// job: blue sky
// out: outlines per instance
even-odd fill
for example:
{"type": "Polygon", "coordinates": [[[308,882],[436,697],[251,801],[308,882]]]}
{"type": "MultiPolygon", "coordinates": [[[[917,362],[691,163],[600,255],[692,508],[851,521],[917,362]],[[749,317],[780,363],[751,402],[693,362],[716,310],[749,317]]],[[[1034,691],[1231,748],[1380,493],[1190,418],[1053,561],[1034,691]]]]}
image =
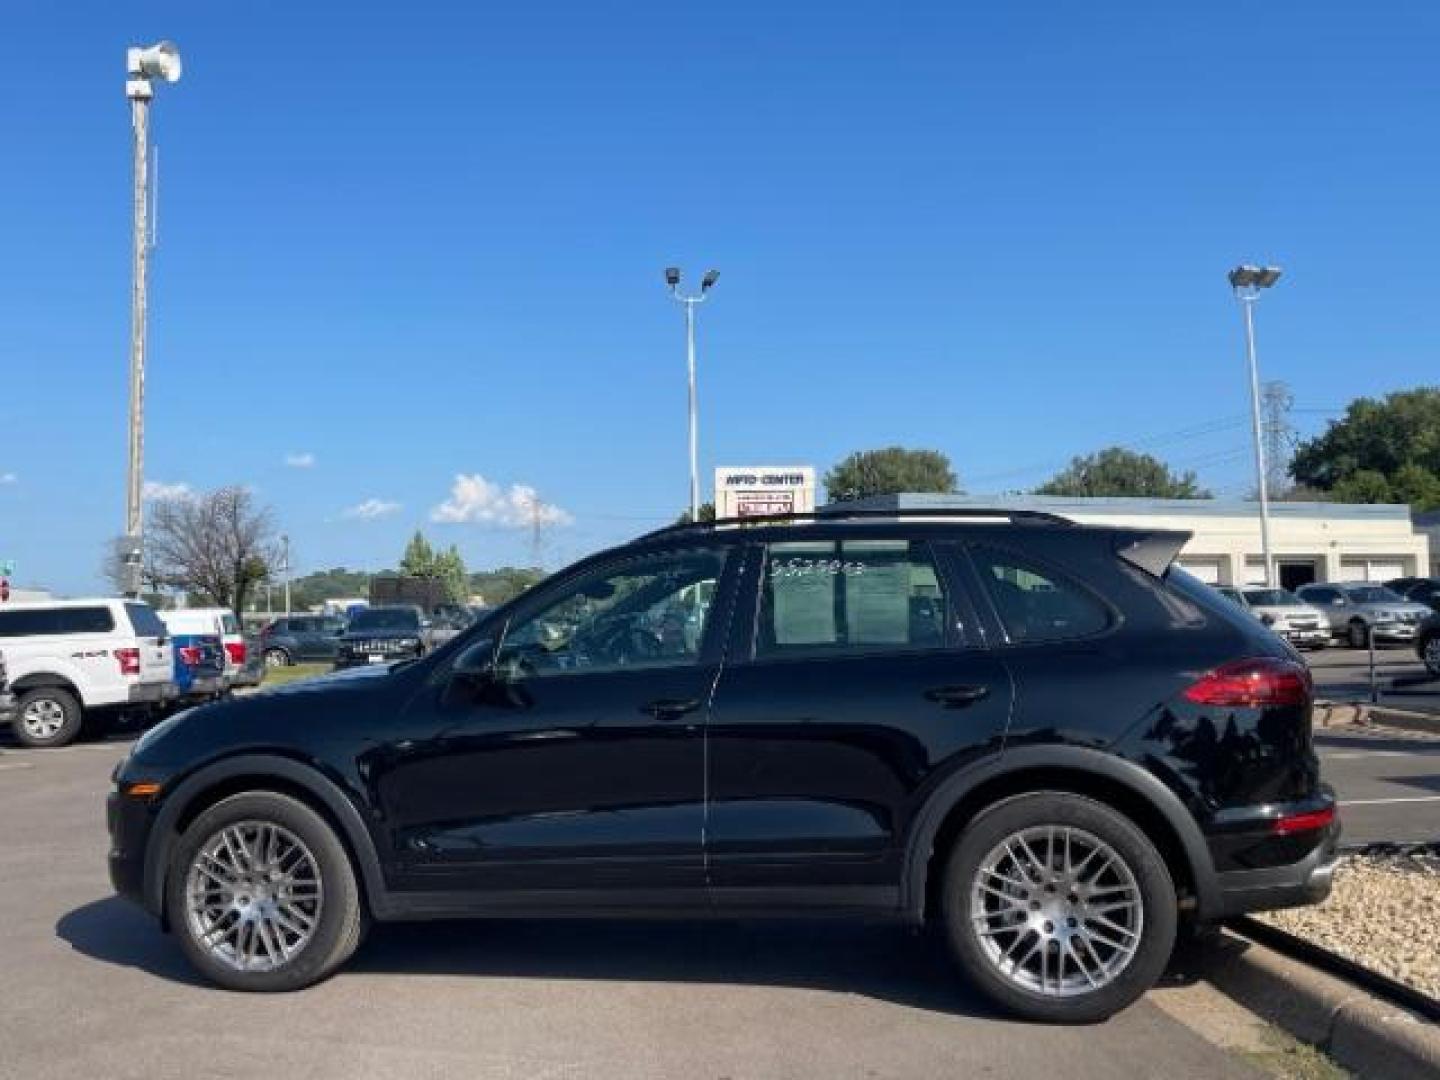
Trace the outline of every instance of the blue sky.
{"type": "Polygon", "coordinates": [[[1352,397],[1437,381],[1439,9],[1433,3],[997,4],[723,3],[88,3],[9,0],[1,14],[11,95],[0,128],[10,158],[0,176],[0,383],[0,557],[19,561],[19,580],[73,592],[98,588],[101,548],[123,523],[129,267],[129,121],[122,89],[124,46],[169,36],[184,50],[185,80],[159,92],[152,127],[161,155],[160,238],[153,262],[146,476],[164,484],[251,484],[293,538],[297,568],[390,565],[417,524],[479,566],[528,559],[529,532],[492,521],[432,522],[459,476],[475,477],[458,508],[503,507],[512,484],[529,485],[574,520],[545,530],[550,564],[669,520],[687,501],[682,320],[661,286],[663,265],[723,271],[701,319],[702,465],[810,462],[823,469],[852,449],[898,443],[945,450],[971,492],[1034,487],[1073,455],[1116,442],[1140,444],[1233,496],[1248,490],[1240,320],[1222,275],[1240,259],[1279,261],[1287,274],[1259,312],[1263,374],[1292,384],[1299,427],[1313,431],[1352,397]]]}

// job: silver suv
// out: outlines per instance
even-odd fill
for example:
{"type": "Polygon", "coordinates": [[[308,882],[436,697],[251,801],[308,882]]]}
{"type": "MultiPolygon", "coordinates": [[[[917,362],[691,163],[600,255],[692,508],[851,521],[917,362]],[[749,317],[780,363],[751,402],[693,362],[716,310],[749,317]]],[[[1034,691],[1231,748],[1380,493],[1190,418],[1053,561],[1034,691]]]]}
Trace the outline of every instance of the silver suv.
{"type": "Polygon", "coordinates": [[[1277,634],[1298,648],[1324,648],[1329,642],[1331,628],[1326,612],[1306,602],[1287,589],[1257,587],[1244,589],[1242,596],[1245,604],[1257,617],[1277,634]]]}
{"type": "Polygon", "coordinates": [[[1339,582],[1303,586],[1297,592],[1300,599],[1325,612],[1331,634],[1357,648],[1366,647],[1373,633],[1375,643],[1414,643],[1420,623],[1431,613],[1425,605],[1406,600],[1385,586],[1363,582],[1339,582]]]}

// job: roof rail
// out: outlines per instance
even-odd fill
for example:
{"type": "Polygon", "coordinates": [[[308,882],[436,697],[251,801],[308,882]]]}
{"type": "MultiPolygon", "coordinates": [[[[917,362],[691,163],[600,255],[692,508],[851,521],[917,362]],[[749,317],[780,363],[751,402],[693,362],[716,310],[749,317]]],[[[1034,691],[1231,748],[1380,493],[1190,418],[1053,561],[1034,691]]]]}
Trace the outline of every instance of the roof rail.
{"type": "Polygon", "coordinates": [[[647,539],[693,531],[706,531],[717,527],[876,520],[908,520],[915,519],[988,521],[1015,524],[1074,527],[1075,522],[1062,516],[1043,511],[1002,508],[969,507],[951,508],[928,507],[895,509],[822,509],[800,513],[758,515],[724,518],[695,523],[681,522],[646,533],[639,539],[647,539]]]}

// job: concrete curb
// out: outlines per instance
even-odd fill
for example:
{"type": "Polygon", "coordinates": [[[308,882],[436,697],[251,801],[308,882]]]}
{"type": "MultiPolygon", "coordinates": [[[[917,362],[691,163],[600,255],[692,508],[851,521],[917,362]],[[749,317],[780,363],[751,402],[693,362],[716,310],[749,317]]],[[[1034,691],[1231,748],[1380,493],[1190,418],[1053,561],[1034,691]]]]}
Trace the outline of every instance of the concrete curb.
{"type": "Polygon", "coordinates": [[[1280,954],[1264,946],[1226,932],[1207,947],[1202,975],[1225,995],[1296,1037],[1325,1051],[1341,1065],[1367,1080],[1412,1080],[1440,1075],[1440,1027],[1338,978],[1280,954]]]}
{"type": "Polygon", "coordinates": [[[1387,727],[1440,735],[1440,715],[1391,708],[1381,705],[1368,705],[1363,707],[1365,719],[1370,723],[1387,727]]]}

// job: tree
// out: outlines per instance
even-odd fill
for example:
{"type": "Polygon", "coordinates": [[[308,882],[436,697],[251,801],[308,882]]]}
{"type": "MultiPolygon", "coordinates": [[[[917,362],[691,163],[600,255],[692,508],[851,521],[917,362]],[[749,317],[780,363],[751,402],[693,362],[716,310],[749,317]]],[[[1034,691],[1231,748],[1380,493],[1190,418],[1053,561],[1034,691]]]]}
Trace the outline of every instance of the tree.
{"type": "Polygon", "coordinates": [[[280,560],[271,513],[267,508],[257,507],[250,491],[242,486],[227,486],[210,493],[153,502],[147,544],[158,578],[164,585],[200,595],[217,605],[241,612],[252,588],[273,576],[280,560]]]}
{"type": "Polygon", "coordinates": [[[467,569],[456,545],[452,544],[448,549],[435,555],[435,576],[441,580],[445,587],[447,600],[453,603],[466,603],[470,594],[467,569]]]}
{"type": "Polygon", "coordinates": [[[470,575],[469,586],[472,593],[481,596],[485,604],[493,606],[504,603],[519,595],[546,577],[545,572],[538,568],[501,567],[494,570],[477,572],[470,575]]]}
{"type": "Polygon", "coordinates": [[[1178,499],[1209,498],[1211,493],[1200,488],[1193,472],[1177,474],[1157,458],[1115,446],[1087,456],[1074,457],[1069,466],[1035,490],[1040,495],[1094,497],[1144,497],[1178,499]]]}
{"type": "MultiPolygon", "coordinates": [[[[713,502],[699,504],[698,515],[700,522],[713,522],[716,518],[716,511],[713,502]]],[[[691,511],[687,508],[680,513],[676,520],[675,524],[688,524],[691,520],[691,511]]]]}
{"type": "Polygon", "coordinates": [[[949,459],[941,452],[930,450],[914,450],[895,446],[875,450],[854,452],[834,466],[823,479],[829,498],[833,501],[852,501],[880,495],[913,492],[956,493],[959,489],[949,459]]]}
{"type": "Polygon", "coordinates": [[[1440,506],[1440,387],[1424,387],[1388,394],[1382,401],[1364,397],[1351,402],[1341,420],[1332,422],[1325,433],[1300,444],[1292,461],[1291,472],[1298,482],[1331,492],[1337,500],[1370,502],[1391,501],[1408,502],[1419,510],[1440,506]]]}
{"type": "Polygon", "coordinates": [[[428,578],[437,576],[437,557],[433,548],[421,532],[417,530],[407,545],[401,559],[399,569],[403,575],[428,578]]]}

